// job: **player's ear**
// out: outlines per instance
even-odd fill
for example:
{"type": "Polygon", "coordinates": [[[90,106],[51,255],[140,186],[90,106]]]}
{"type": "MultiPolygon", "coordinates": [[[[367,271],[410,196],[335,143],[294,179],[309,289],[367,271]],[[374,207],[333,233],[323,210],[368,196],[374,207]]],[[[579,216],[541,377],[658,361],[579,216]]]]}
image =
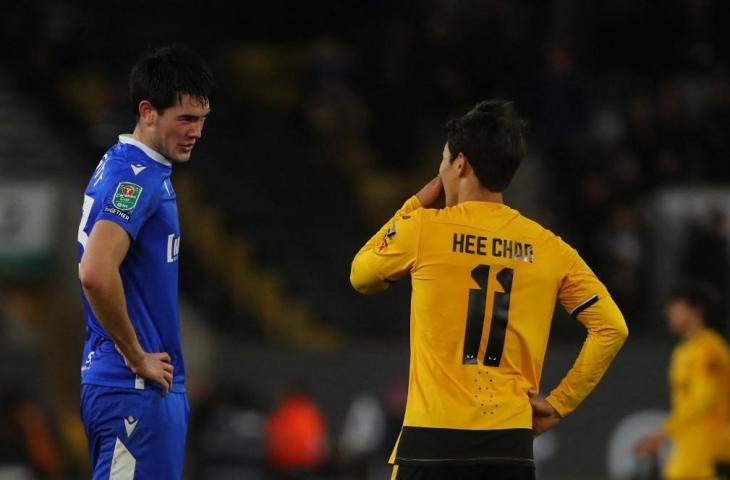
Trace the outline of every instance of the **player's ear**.
{"type": "Polygon", "coordinates": [[[151,125],[155,123],[157,118],[157,112],[153,105],[147,100],[143,100],[139,103],[138,107],[140,123],[146,125],[151,125]]]}
{"type": "Polygon", "coordinates": [[[454,161],[456,169],[456,172],[459,177],[465,177],[468,173],[469,167],[468,158],[464,154],[460,152],[457,157],[454,161]]]}

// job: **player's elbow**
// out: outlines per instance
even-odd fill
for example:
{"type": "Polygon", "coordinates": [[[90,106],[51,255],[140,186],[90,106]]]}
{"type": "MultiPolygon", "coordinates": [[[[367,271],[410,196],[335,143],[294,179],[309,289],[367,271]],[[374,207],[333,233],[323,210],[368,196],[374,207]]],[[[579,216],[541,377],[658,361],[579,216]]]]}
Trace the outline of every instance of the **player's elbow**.
{"type": "Polygon", "coordinates": [[[617,329],[617,335],[623,344],[623,342],[625,342],[628,337],[629,333],[628,325],[624,322],[622,322],[620,326],[617,329]]]}
{"type": "Polygon", "coordinates": [[[79,280],[84,291],[88,293],[93,293],[103,291],[108,283],[109,277],[108,273],[98,265],[91,261],[85,261],[82,257],[82,261],[79,265],[79,280]]]}
{"type": "Polygon", "coordinates": [[[96,273],[94,269],[90,268],[82,262],[79,266],[79,280],[84,291],[93,291],[98,289],[100,282],[100,276],[96,273]]]}
{"type": "Polygon", "coordinates": [[[629,332],[626,323],[621,316],[616,319],[607,319],[601,324],[589,328],[589,337],[594,341],[612,351],[617,352],[623,345],[628,337],[629,332]]]}
{"type": "Polygon", "coordinates": [[[366,285],[365,285],[359,281],[359,280],[355,274],[351,272],[350,277],[350,283],[354,290],[361,294],[366,294],[366,285]]]}
{"type": "Polygon", "coordinates": [[[617,320],[613,322],[612,329],[612,335],[618,343],[623,344],[626,340],[628,338],[629,332],[627,324],[622,315],[617,320]]]}
{"type": "Polygon", "coordinates": [[[599,315],[601,316],[603,321],[600,322],[603,335],[613,343],[618,345],[620,347],[626,340],[628,338],[629,332],[627,324],[623,315],[616,304],[612,300],[603,310],[599,311],[599,315]]]}
{"type": "Polygon", "coordinates": [[[616,322],[610,327],[609,331],[604,333],[607,339],[611,344],[615,346],[616,350],[620,349],[623,345],[628,337],[629,333],[628,328],[625,321],[619,321],[621,322],[616,322]]]}
{"type": "Polygon", "coordinates": [[[387,289],[388,283],[383,281],[376,277],[364,273],[358,269],[354,263],[350,276],[350,282],[353,288],[359,293],[365,295],[372,295],[383,291],[387,289]]]}
{"type": "Polygon", "coordinates": [[[381,288],[375,288],[375,285],[371,282],[366,281],[361,277],[351,272],[350,278],[350,282],[353,288],[359,293],[365,295],[370,295],[381,292],[387,288],[387,284],[381,288]]]}

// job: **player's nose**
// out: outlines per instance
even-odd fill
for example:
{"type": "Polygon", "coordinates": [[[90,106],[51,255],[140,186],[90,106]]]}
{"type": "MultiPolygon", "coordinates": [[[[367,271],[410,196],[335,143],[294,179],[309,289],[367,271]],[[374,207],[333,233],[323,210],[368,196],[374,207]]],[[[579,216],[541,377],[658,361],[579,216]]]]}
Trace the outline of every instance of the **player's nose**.
{"type": "Polygon", "coordinates": [[[197,139],[202,137],[203,122],[196,122],[193,127],[189,130],[188,135],[189,137],[197,139]]]}

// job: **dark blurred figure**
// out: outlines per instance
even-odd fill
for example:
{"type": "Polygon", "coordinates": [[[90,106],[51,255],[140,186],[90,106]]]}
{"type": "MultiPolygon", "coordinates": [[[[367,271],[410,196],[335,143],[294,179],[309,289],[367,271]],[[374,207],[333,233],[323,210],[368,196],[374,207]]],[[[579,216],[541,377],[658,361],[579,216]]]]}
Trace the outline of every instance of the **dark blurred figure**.
{"type": "Polygon", "coordinates": [[[13,395],[0,398],[0,478],[25,479],[23,478],[56,479],[64,478],[65,466],[47,415],[43,408],[31,399],[20,395],[13,395]],[[30,472],[34,472],[38,477],[31,476],[30,472]],[[22,476],[24,472],[28,472],[28,476],[22,476]]]}
{"type": "Polygon", "coordinates": [[[717,313],[710,316],[711,326],[721,332],[727,333],[728,327],[728,310],[730,306],[727,297],[727,293],[730,286],[728,282],[728,261],[730,253],[728,246],[727,221],[725,213],[720,210],[714,210],[705,221],[694,222],[690,227],[682,258],[684,270],[690,278],[713,285],[720,293],[716,303],[717,313]]]}
{"type": "Polygon", "coordinates": [[[385,441],[383,447],[383,454],[386,458],[390,455],[392,447],[396,442],[401,432],[407,397],[407,381],[400,379],[392,382],[388,387],[385,398],[385,412],[386,416],[385,435],[385,441]]]}
{"type": "Polygon", "coordinates": [[[684,268],[688,275],[692,278],[704,281],[713,285],[721,291],[726,293],[728,285],[728,241],[726,219],[725,213],[719,210],[715,210],[710,215],[708,219],[703,222],[696,222],[690,228],[684,252],[684,268]]]}
{"type": "Polygon", "coordinates": [[[202,388],[194,396],[191,390],[191,401],[196,414],[191,416],[187,456],[186,472],[191,479],[214,479],[261,480],[265,478],[266,465],[264,436],[265,414],[257,396],[235,385],[229,385],[218,382],[214,386],[202,388]]]}
{"type": "Polygon", "coordinates": [[[321,470],[326,460],[326,449],[327,427],[320,409],[310,395],[302,387],[286,391],[278,407],[272,412],[266,423],[265,432],[265,438],[268,461],[273,473],[271,478],[275,480],[312,478],[312,475],[321,470]]]}
{"type": "Polygon", "coordinates": [[[0,298],[0,336],[3,340],[3,347],[0,351],[0,479],[61,479],[66,472],[60,446],[49,415],[39,399],[38,390],[42,369],[31,338],[17,325],[3,313],[0,298]]]}
{"type": "Polygon", "coordinates": [[[599,247],[599,253],[602,260],[600,264],[601,271],[606,275],[606,283],[615,299],[629,318],[641,318],[641,313],[646,309],[646,299],[641,286],[645,279],[645,268],[644,264],[645,252],[641,228],[641,210],[635,203],[629,202],[614,205],[611,211],[605,227],[600,230],[595,242],[599,247]]]}
{"type": "Polygon", "coordinates": [[[361,392],[354,397],[349,406],[337,444],[336,457],[334,461],[342,471],[360,478],[384,478],[387,474],[386,470],[382,468],[383,460],[382,448],[385,430],[386,419],[381,400],[374,394],[370,392],[361,392]]]}

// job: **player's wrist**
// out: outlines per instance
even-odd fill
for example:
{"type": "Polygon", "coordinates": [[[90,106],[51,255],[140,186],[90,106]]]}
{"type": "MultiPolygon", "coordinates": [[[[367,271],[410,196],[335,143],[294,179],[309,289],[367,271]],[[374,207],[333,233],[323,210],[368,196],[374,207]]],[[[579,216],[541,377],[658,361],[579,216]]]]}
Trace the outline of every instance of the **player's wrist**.
{"type": "Polygon", "coordinates": [[[146,359],[146,354],[141,350],[132,354],[132,356],[125,356],[130,367],[135,373],[142,368],[146,359]]]}
{"type": "Polygon", "coordinates": [[[425,208],[430,208],[444,195],[443,185],[439,176],[436,176],[435,178],[421,188],[415,195],[421,205],[425,208]]]}
{"type": "Polygon", "coordinates": [[[554,397],[550,395],[543,400],[551,407],[553,411],[553,415],[561,419],[565,416],[560,410],[561,406],[560,404],[555,397],[554,397]]]}
{"type": "Polygon", "coordinates": [[[558,410],[555,406],[549,399],[545,399],[545,401],[552,409],[552,414],[559,419],[561,419],[564,417],[563,416],[558,410]]]}

